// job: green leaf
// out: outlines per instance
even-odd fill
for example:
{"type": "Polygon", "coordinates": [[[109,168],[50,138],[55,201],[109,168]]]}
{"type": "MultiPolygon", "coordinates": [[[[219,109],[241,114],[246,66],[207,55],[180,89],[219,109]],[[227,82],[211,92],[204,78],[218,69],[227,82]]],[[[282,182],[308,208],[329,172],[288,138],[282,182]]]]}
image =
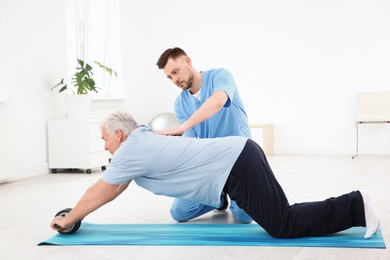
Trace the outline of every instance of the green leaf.
{"type": "Polygon", "coordinates": [[[114,74],[117,78],[117,72],[110,68],[105,66],[102,64],[96,61],[95,60],[95,64],[96,64],[101,68],[103,69],[110,74],[111,77],[113,73],[114,73],[114,74]]]}
{"type": "Polygon", "coordinates": [[[66,90],[67,89],[67,85],[63,86],[59,91],[59,93],[60,93],[66,90]]]}
{"type": "MultiPolygon", "coordinates": [[[[70,88],[73,93],[82,94],[86,94],[91,91],[98,92],[99,88],[95,86],[95,82],[92,77],[94,75],[92,66],[80,59],[76,59],[78,64],[76,67],[76,71],[71,79],[71,84],[72,82],[73,88],[64,83],[64,78],[58,83],[50,89],[52,90],[57,87],[61,87],[59,91],[60,93],[70,88]]],[[[94,63],[96,64],[111,76],[114,74],[117,78],[117,73],[112,69],[96,61],[94,63]]]]}

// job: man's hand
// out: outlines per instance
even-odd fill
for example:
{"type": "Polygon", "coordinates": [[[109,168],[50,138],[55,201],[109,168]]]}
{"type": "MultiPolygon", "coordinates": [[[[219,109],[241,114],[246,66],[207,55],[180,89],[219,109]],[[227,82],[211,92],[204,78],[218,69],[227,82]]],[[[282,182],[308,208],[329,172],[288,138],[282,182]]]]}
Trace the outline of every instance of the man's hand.
{"type": "Polygon", "coordinates": [[[153,132],[160,135],[180,136],[183,135],[186,130],[185,131],[181,124],[180,126],[179,124],[179,126],[166,130],[159,131],[153,132]]]}
{"type": "Polygon", "coordinates": [[[59,231],[63,231],[69,229],[73,225],[76,223],[69,222],[67,218],[63,216],[57,216],[55,217],[54,217],[51,223],[50,227],[54,230],[59,231]]]}

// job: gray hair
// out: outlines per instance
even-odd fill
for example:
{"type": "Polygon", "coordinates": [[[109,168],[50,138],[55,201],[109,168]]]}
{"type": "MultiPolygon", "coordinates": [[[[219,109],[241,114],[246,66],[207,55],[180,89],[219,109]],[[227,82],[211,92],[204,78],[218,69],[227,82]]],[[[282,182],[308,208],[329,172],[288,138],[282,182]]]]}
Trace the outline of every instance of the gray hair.
{"type": "Polygon", "coordinates": [[[133,118],[130,113],[129,113],[125,111],[118,111],[120,110],[112,112],[110,114],[106,116],[104,120],[100,123],[100,128],[105,128],[110,136],[114,135],[116,130],[120,130],[121,131],[127,136],[129,136],[135,129],[139,127],[137,123],[133,118]]]}

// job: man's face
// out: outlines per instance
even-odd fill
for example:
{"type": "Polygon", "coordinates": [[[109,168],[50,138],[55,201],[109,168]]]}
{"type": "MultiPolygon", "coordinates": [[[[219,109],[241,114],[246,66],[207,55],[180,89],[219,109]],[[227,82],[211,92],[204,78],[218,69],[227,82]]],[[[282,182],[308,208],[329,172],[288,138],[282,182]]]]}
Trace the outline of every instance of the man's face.
{"type": "Polygon", "coordinates": [[[190,59],[185,56],[181,56],[183,57],[179,57],[174,60],[170,58],[171,59],[168,59],[167,63],[163,70],[167,77],[168,78],[176,85],[183,90],[187,90],[191,88],[193,81],[193,74],[191,70],[190,63],[190,59]]]}
{"type": "Polygon", "coordinates": [[[105,142],[105,150],[107,150],[112,154],[114,154],[116,150],[120,147],[122,141],[121,137],[121,133],[119,130],[115,132],[116,133],[112,136],[108,133],[105,127],[104,126],[101,130],[102,134],[102,138],[105,142]]]}

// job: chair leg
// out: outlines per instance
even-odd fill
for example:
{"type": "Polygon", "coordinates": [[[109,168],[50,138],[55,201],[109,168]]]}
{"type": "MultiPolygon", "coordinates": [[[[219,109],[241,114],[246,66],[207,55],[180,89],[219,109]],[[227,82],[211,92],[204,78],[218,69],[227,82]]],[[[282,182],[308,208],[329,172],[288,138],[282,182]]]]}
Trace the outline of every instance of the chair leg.
{"type": "Polygon", "coordinates": [[[356,133],[356,152],[353,156],[352,154],[352,159],[356,158],[358,155],[358,128],[359,122],[357,122],[355,123],[356,133]]]}

